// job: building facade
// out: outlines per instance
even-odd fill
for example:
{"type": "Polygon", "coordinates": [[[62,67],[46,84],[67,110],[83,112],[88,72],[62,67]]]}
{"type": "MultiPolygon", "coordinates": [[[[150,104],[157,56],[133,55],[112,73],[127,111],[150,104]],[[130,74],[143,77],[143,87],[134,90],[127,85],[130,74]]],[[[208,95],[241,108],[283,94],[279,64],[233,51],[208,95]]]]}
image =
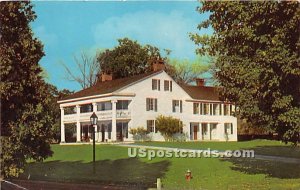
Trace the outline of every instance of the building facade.
{"type": "Polygon", "coordinates": [[[74,141],[79,142],[91,142],[93,129],[97,135],[95,137],[97,142],[133,141],[133,137],[129,132],[130,128],[143,127],[147,129],[153,141],[164,141],[163,137],[155,127],[155,120],[159,115],[170,116],[180,119],[183,123],[183,132],[187,134],[187,140],[194,141],[237,141],[237,119],[234,115],[235,110],[235,106],[231,103],[220,101],[217,88],[204,86],[203,80],[198,80],[196,86],[182,85],[177,84],[164,70],[159,70],[153,72],[131,77],[113,80],[111,76],[103,75],[101,81],[94,86],[75,93],[59,101],[61,112],[61,143],[66,143],[66,132],[70,133],[70,129],[74,141]],[[90,126],[90,117],[94,111],[98,117],[97,128],[90,126]]]}

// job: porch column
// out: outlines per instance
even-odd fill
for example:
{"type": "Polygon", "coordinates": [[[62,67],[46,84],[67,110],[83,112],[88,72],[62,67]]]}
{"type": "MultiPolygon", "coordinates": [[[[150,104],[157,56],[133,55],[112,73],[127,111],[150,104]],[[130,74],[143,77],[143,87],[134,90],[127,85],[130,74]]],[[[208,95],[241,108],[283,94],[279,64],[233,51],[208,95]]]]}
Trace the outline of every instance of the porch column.
{"type": "Polygon", "coordinates": [[[209,140],[211,140],[211,123],[209,123],[207,124],[208,128],[209,140]]]}
{"type": "Polygon", "coordinates": [[[64,117],[64,108],[62,107],[60,108],[61,112],[61,143],[65,143],[65,132],[64,117]]]}
{"type": "Polygon", "coordinates": [[[199,133],[200,133],[199,137],[201,141],[203,140],[202,131],[202,123],[201,122],[197,125],[199,125],[199,133]]]}
{"type": "MultiPolygon", "coordinates": [[[[95,140],[99,142],[99,132],[100,134],[99,130],[97,133],[98,124],[97,122],[97,127],[94,127],[95,133],[95,140]]],[[[92,103],[92,108],[93,112],[95,112],[96,114],[97,110],[97,103],[95,102],[92,103]]]]}
{"type": "Polygon", "coordinates": [[[116,134],[117,136],[116,123],[116,106],[117,100],[113,100],[111,101],[112,103],[112,126],[111,139],[112,141],[116,141],[117,139],[116,134]]]}
{"type": "Polygon", "coordinates": [[[221,106],[220,110],[221,108],[221,115],[225,115],[224,112],[224,103],[222,103],[221,106]]]}
{"type": "Polygon", "coordinates": [[[97,103],[95,102],[92,103],[93,107],[93,112],[97,112],[97,103]]]}
{"type": "Polygon", "coordinates": [[[77,120],[76,125],[76,130],[77,136],[76,140],[77,142],[81,142],[81,136],[80,127],[81,129],[80,125],[81,127],[80,122],[80,105],[76,105],[77,115],[76,122],[77,120]]]}

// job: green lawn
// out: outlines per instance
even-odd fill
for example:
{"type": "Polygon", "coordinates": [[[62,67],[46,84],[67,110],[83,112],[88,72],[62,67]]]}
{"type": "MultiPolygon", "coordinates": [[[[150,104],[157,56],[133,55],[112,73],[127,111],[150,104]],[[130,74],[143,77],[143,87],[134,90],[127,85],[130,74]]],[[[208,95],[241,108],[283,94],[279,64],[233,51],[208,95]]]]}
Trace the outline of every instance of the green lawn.
{"type": "Polygon", "coordinates": [[[134,143],[138,145],[148,146],[169,147],[176,148],[199,149],[206,149],[210,148],[212,150],[233,150],[246,149],[250,149],[255,151],[255,154],[275,156],[288,157],[296,158],[300,158],[300,147],[293,147],[289,144],[281,143],[283,142],[272,140],[274,141],[268,140],[251,140],[253,141],[231,142],[144,142],[134,143]]]}
{"type": "MultiPolygon", "coordinates": [[[[52,145],[54,155],[43,163],[28,163],[25,172],[20,178],[27,179],[30,174],[30,179],[35,180],[60,181],[82,183],[100,183],[125,184],[137,187],[155,187],[156,178],[160,177],[165,188],[168,189],[300,189],[300,165],[251,159],[230,159],[208,158],[156,158],[150,161],[144,158],[129,158],[127,155],[127,148],[110,145],[96,145],[96,156],[95,173],[93,173],[92,154],[92,146],[88,145],[80,145],[68,146],[52,145]],[[193,178],[190,182],[185,182],[184,175],[187,169],[192,170],[193,178]]],[[[282,148],[286,146],[275,141],[252,141],[250,142],[214,143],[203,143],[207,145],[205,146],[200,143],[146,143],[149,145],[171,146],[175,145],[187,148],[208,148],[221,150],[224,149],[235,149],[252,148],[264,146],[278,147],[282,148]]],[[[299,151],[299,146],[294,150],[299,151]]]]}

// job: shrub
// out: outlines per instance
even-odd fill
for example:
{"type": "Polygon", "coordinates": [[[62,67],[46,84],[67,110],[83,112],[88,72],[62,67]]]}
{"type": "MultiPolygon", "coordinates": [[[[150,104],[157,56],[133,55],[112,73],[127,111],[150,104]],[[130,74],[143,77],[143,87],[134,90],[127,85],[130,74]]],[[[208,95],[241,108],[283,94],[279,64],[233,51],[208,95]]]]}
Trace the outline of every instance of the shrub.
{"type": "Polygon", "coordinates": [[[182,133],[183,127],[182,121],[179,119],[175,118],[171,116],[163,116],[161,115],[156,118],[156,129],[162,134],[166,141],[172,141],[173,139],[173,135],[177,133],[182,133]]]}
{"type": "Polygon", "coordinates": [[[146,129],[143,127],[139,127],[135,128],[130,128],[129,133],[133,135],[133,140],[136,141],[151,141],[151,139],[152,139],[150,135],[148,134],[147,129],[146,129]]]}

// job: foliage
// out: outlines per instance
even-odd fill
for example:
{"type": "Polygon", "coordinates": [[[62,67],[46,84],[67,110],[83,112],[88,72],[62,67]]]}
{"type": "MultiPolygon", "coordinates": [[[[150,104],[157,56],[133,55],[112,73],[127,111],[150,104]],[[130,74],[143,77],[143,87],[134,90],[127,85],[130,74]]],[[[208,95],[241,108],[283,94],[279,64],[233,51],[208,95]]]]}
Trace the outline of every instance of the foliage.
{"type": "Polygon", "coordinates": [[[113,78],[121,78],[145,73],[151,71],[152,68],[150,63],[152,60],[156,60],[162,57],[158,48],[150,45],[145,45],[143,46],[136,41],[131,40],[127,38],[123,38],[118,40],[119,44],[118,46],[110,50],[108,49],[101,53],[99,55],[97,59],[100,65],[102,71],[106,73],[113,74],[113,78]]]}
{"type": "Polygon", "coordinates": [[[183,133],[179,132],[172,135],[172,141],[177,142],[185,142],[188,138],[188,134],[187,133],[183,133]]]}
{"type": "Polygon", "coordinates": [[[183,125],[181,121],[178,119],[171,116],[165,116],[161,115],[156,118],[156,122],[155,126],[158,131],[162,134],[166,141],[174,140],[172,139],[173,135],[177,133],[181,133],[183,129],[183,125]]]}
{"type": "Polygon", "coordinates": [[[235,102],[240,109],[241,116],[246,119],[254,125],[264,126],[270,132],[277,132],[280,138],[286,142],[290,141],[295,143],[299,142],[300,120],[300,67],[299,62],[300,32],[299,28],[300,16],[299,2],[287,2],[283,1],[263,2],[220,2],[204,1],[198,9],[199,13],[210,12],[209,19],[201,23],[198,27],[199,29],[211,27],[215,30],[212,36],[195,34],[191,35],[193,41],[200,46],[196,53],[203,55],[216,56],[216,76],[220,84],[224,89],[222,94],[223,98],[235,102]]]}
{"type": "Polygon", "coordinates": [[[201,63],[204,62],[199,58],[196,59],[191,61],[187,59],[180,60],[178,59],[168,59],[166,66],[166,71],[176,82],[181,83],[189,84],[195,81],[195,79],[200,77],[200,75],[210,70],[210,66],[209,64],[205,64],[201,63]]]}
{"type": "Polygon", "coordinates": [[[38,62],[44,55],[43,46],[39,40],[33,37],[33,34],[29,25],[36,17],[30,2],[26,1],[20,2],[0,2],[0,31],[1,35],[0,42],[0,72],[1,80],[0,84],[1,102],[1,112],[2,116],[1,121],[1,164],[2,168],[1,173],[4,177],[18,176],[23,170],[26,159],[32,159],[37,161],[41,161],[52,154],[49,143],[52,136],[52,127],[54,120],[51,116],[50,103],[51,99],[45,82],[42,77],[42,70],[38,62]]]}
{"type": "Polygon", "coordinates": [[[51,116],[52,119],[53,117],[54,122],[51,128],[52,128],[53,135],[53,139],[52,143],[55,143],[60,142],[60,135],[61,119],[61,115],[59,106],[57,102],[58,101],[67,96],[75,92],[71,91],[70,91],[66,89],[60,90],[59,90],[54,86],[50,84],[46,84],[48,93],[50,97],[49,108],[49,113],[51,116]]]}
{"type": "Polygon", "coordinates": [[[79,59],[77,56],[74,56],[75,66],[79,71],[79,74],[75,74],[77,73],[72,69],[75,67],[68,67],[65,63],[61,62],[61,64],[64,68],[66,73],[65,78],[66,80],[73,81],[77,82],[81,87],[83,89],[85,89],[92,86],[96,84],[98,78],[97,76],[100,72],[100,66],[97,61],[97,57],[99,53],[97,53],[95,57],[89,56],[87,52],[83,51],[79,59]]]}
{"type": "Polygon", "coordinates": [[[134,141],[151,141],[151,137],[149,135],[147,131],[148,130],[143,127],[138,127],[136,128],[130,128],[129,133],[133,135],[133,136],[134,141]]]}

